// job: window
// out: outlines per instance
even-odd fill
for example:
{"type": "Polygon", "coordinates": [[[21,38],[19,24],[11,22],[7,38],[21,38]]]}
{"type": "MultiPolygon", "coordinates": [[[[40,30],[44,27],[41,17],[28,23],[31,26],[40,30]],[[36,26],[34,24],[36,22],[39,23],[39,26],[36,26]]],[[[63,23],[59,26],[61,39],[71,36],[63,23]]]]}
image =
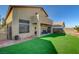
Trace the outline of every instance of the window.
{"type": "Polygon", "coordinates": [[[29,21],[27,20],[19,20],[19,33],[28,33],[29,31],[29,21]]]}
{"type": "Polygon", "coordinates": [[[47,30],[48,33],[51,33],[51,27],[48,27],[47,30]]]}

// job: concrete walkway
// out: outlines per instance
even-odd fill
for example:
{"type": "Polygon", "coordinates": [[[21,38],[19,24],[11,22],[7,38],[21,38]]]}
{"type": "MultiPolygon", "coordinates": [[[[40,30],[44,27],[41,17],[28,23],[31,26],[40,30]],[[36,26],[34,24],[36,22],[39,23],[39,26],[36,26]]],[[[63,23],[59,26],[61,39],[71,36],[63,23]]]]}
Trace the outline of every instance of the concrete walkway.
{"type": "Polygon", "coordinates": [[[31,37],[26,38],[28,39],[16,40],[0,40],[0,48],[9,46],[20,43],[25,41],[30,40],[33,38],[31,37]]]}

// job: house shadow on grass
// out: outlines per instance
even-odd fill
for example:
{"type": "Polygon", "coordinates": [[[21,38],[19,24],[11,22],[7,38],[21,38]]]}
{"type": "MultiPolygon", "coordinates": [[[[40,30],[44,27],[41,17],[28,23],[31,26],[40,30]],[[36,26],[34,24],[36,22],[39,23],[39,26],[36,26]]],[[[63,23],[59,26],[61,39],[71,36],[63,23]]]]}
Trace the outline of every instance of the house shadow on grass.
{"type": "Polygon", "coordinates": [[[67,34],[65,33],[52,33],[54,34],[45,35],[47,36],[43,36],[40,38],[47,37],[54,37],[65,36],[67,34]]]}
{"type": "Polygon", "coordinates": [[[2,48],[0,48],[0,54],[57,54],[57,52],[54,46],[51,42],[51,41],[41,39],[37,38],[32,40],[27,41],[17,44],[10,46],[2,48]],[[17,49],[17,47],[18,47],[18,48],[17,49]]]}
{"type": "Polygon", "coordinates": [[[34,39],[35,41],[39,41],[35,43],[37,43],[36,46],[37,44],[39,48],[41,48],[40,51],[37,47],[38,50],[38,52],[39,50],[41,55],[41,53],[44,54],[57,54],[56,48],[55,47],[52,43],[51,41],[47,40],[40,39],[38,38],[39,39],[34,39]],[[39,45],[40,45],[40,46],[39,47],[39,45]],[[42,45],[43,46],[41,46],[41,45],[42,45]]]}

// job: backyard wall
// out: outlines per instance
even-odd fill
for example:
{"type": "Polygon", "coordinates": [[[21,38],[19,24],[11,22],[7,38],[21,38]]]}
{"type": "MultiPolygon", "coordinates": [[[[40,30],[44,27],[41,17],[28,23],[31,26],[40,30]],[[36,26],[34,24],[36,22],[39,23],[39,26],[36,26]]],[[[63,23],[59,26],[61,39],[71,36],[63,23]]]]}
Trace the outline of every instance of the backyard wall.
{"type": "Polygon", "coordinates": [[[0,40],[6,40],[7,38],[7,26],[4,26],[4,27],[0,29],[0,40]]]}

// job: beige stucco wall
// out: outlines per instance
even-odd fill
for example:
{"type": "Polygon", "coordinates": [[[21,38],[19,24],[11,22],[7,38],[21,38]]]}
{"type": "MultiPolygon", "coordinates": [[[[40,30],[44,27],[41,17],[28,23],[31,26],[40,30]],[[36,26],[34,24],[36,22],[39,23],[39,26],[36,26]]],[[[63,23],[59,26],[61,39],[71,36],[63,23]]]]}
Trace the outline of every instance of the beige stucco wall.
{"type": "Polygon", "coordinates": [[[6,24],[8,24],[12,22],[13,13],[13,9],[12,9],[6,20],[6,24]]]}
{"type": "Polygon", "coordinates": [[[34,31],[33,26],[32,26],[30,17],[32,16],[37,12],[39,11],[34,8],[14,8],[13,20],[12,24],[14,25],[12,25],[13,31],[12,29],[13,34],[12,32],[13,36],[12,34],[13,38],[15,35],[19,35],[21,38],[22,39],[26,37],[32,36],[34,32],[32,31],[34,31]],[[30,25],[30,32],[28,33],[23,33],[19,34],[19,19],[29,20],[30,22],[29,27],[30,25]]]}
{"type": "MultiPolygon", "coordinates": [[[[40,19],[44,21],[40,21],[43,22],[46,20],[45,16],[46,18],[46,14],[39,8],[14,8],[13,11],[13,15],[12,28],[12,37],[14,38],[15,35],[19,35],[22,39],[30,36],[34,35],[34,30],[35,32],[34,25],[32,24],[31,17],[32,16],[34,16],[36,12],[40,14],[40,19]],[[29,26],[30,24],[30,32],[28,33],[23,33],[19,34],[19,19],[29,20],[30,22],[29,26]]],[[[36,19],[35,20],[36,22],[36,19]]]]}
{"type": "Polygon", "coordinates": [[[7,26],[4,26],[4,27],[0,29],[0,40],[6,40],[7,38],[7,26]]]}

